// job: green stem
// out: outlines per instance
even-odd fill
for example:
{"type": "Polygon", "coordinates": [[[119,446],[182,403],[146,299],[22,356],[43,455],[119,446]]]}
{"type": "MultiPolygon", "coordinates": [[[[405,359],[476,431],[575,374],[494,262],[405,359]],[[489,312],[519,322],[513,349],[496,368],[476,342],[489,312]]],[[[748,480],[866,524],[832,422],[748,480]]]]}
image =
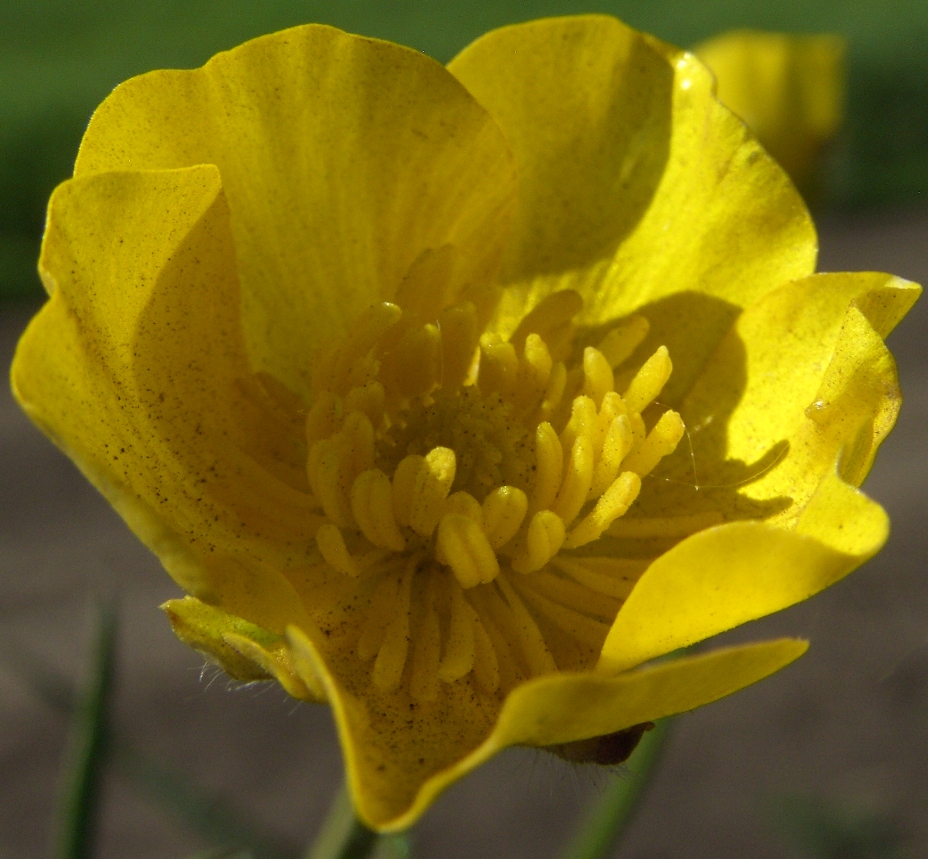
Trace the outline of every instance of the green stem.
{"type": "Polygon", "coordinates": [[[100,606],[95,632],[90,673],[80,700],[72,716],[70,739],[63,768],[62,797],[58,812],[54,855],[60,859],[87,859],[91,854],[97,814],[97,800],[103,763],[106,752],[106,726],[109,694],[112,686],[116,625],[115,610],[110,602],[100,606]]]}
{"type": "Polygon", "coordinates": [[[562,859],[604,859],[610,855],[632,818],[661,754],[668,732],[671,720],[667,718],[657,722],[655,728],[645,733],[627,763],[627,772],[615,774],[603,794],[588,812],[567,849],[562,855],[562,859]]]}
{"type": "Polygon", "coordinates": [[[365,826],[356,817],[346,784],[341,786],[319,833],[306,855],[306,859],[363,859],[371,855],[379,839],[378,834],[365,826]]]}

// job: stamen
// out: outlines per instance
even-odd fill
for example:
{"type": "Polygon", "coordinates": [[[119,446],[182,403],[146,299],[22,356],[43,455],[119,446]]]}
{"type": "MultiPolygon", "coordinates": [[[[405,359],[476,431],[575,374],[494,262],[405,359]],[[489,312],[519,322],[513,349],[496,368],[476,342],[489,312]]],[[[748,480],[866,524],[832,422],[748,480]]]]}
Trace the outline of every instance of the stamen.
{"type": "Polygon", "coordinates": [[[388,574],[379,583],[364,618],[363,624],[357,647],[358,657],[366,663],[375,657],[383,644],[387,628],[396,613],[396,604],[402,578],[393,574],[388,574]]]}
{"type": "Polygon", "coordinates": [[[559,555],[552,563],[556,568],[584,586],[598,593],[624,600],[629,594],[651,561],[631,561],[608,558],[572,558],[559,555]]]}
{"type": "Polygon", "coordinates": [[[372,671],[372,682],[382,691],[387,692],[398,688],[401,682],[409,647],[410,617],[410,604],[412,580],[418,558],[412,557],[409,562],[403,575],[394,609],[393,615],[387,627],[383,642],[378,652],[372,671]]]}
{"type": "Polygon", "coordinates": [[[398,524],[409,527],[415,485],[419,473],[423,466],[425,458],[418,455],[409,455],[402,460],[395,470],[392,482],[392,495],[394,514],[398,524]]]}
{"type": "Polygon", "coordinates": [[[530,506],[531,511],[547,509],[553,504],[561,485],[563,472],[563,455],[560,440],[550,423],[545,422],[538,425],[536,432],[536,469],[534,490],[530,506]]]}
{"type": "Polygon", "coordinates": [[[352,487],[351,500],[351,507],[354,518],[359,528],[366,538],[376,546],[397,551],[405,550],[406,542],[397,524],[393,508],[391,481],[380,469],[371,469],[361,473],[356,479],[352,487]]]}
{"type": "Polygon", "coordinates": [[[642,482],[636,473],[625,472],[616,479],[606,492],[601,495],[592,511],[566,536],[564,548],[577,548],[599,538],[614,521],[625,514],[639,493],[642,482]]]}
{"type": "Polygon", "coordinates": [[[610,330],[600,343],[598,349],[602,352],[612,369],[616,368],[630,357],[647,336],[650,327],[647,319],[641,316],[632,316],[619,325],[610,330]]]}
{"type": "Polygon", "coordinates": [[[327,517],[340,527],[350,527],[352,521],[348,502],[341,488],[340,455],[337,434],[336,436],[318,441],[310,450],[308,458],[307,473],[311,489],[322,506],[327,517]]]}
{"type": "Polygon", "coordinates": [[[468,302],[444,310],[439,319],[438,327],[441,333],[442,361],[441,386],[445,391],[454,391],[463,384],[468,374],[479,340],[479,336],[476,309],[472,303],[468,302]]]}
{"type": "Polygon", "coordinates": [[[548,295],[524,317],[510,338],[510,342],[518,349],[522,347],[528,335],[534,333],[540,335],[550,347],[554,338],[551,335],[568,324],[571,320],[583,307],[583,298],[574,290],[563,290],[548,295]]]}
{"type": "Polygon", "coordinates": [[[672,370],[672,365],[667,348],[661,345],[638,371],[623,396],[630,412],[639,413],[657,397],[669,378],[672,370]]]}
{"type": "Polygon", "coordinates": [[[423,537],[429,537],[437,525],[443,511],[443,504],[454,480],[456,468],[455,452],[448,448],[436,447],[424,457],[415,477],[409,511],[409,526],[423,537]]]}
{"type": "Polygon", "coordinates": [[[411,329],[404,335],[394,356],[385,372],[390,374],[393,388],[401,399],[418,397],[430,392],[439,381],[441,364],[441,335],[436,325],[426,325],[411,329]]]}
{"type": "MultiPolygon", "coordinates": [[[[451,683],[467,675],[475,666],[476,647],[475,642],[475,627],[479,622],[473,609],[467,601],[461,588],[451,585],[450,620],[443,655],[437,670],[439,678],[445,682],[451,683]]],[[[498,672],[495,680],[498,685],[498,672]]]]}
{"type": "Polygon", "coordinates": [[[451,567],[462,588],[472,588],[479,584],[492,582],[500,573],[498,560],[484,532],[478,523],[466,516],[452,513],[444,515],[441,519],[438,528],[437,540],[443,557],[451,567]]]}
{"type": "Polygon", "coordinates": [[[488,694],[493,694],[499,689],[501,682],[501,675],[498,659],[490,635],[475,611],[472,617],[474,641],[474,662],[473,671],[478,686],[488,694]]]}
{"type": "Polygon", "coordinates": [[[511,398],[515,390],[518,377],[519,364],[515,349],[512,343],[485,336],[480,345],[481,352],[478,385],[482,393],[499,392],[504,398],[511,398]]]}
{"type": "Polygon", "coordinates": [[[526,580],[526,586],[535,590],[553,601],[582,613],[609,623],[614,619],[621,604],[618,600],[594,591],[568,578],[562,577],[546,571],[542,571],[526,580]]]}
{"type": "Polygon", "coordinates": [[[526,536],[524,551],[512,559],[511,566],[516,572],[525,573],[533,572],[541,568],[560,550],[565,538],[565,523],[555,512],[544,510],[533,515],[526,536]]]}
{"type": "Polygon", "coordinates": [[[307,444],[311,447],[318,441],[334,434],[341,427],[342,410],[340,401],[330,391],[321,391],[317,396],[307,416],[306,425],[306,432],[307,444]]]}
{"type": "Polygon", "coordinates": [[[553,363],[545,342],[536,334],[529,334],[525,341],[517,388],[515,392],[515,404],[518,411],[524,413],[538,406],[546,391],[553,367],[553,363]]]}
{"type": "Polygon", "coordinates": [[[357,412],[364,413],[374,427],[379,427],[383,419],[385,404],[385,393],[382,383],[375,381],[371,381],[361,386],[352,388],[345,397],[344,404],[345,413],[357,412]]]}
{"type": "Polygon", "coordinates": [[[529,604],[560,629],[576,640],[597,650],[601,648],[609,631],[609,626],[550,600],[528,586],[526,582],[515,579],[514,583],[529,604]]]}
{"type": "Polygon", "coordinates": [[[531,676],[536,676],[557,671],[556,664],[535,621],[506,579],[502,578],[497,583],[506,600],[511,618],[511,626],[515,626],[516,638],[519,642],[531,676]]]}
{"type": "Polygon", "coordinates": [[[626,458],[622,464],[624,468],[635,472],[642,477],[648,474],[658,463],[663,457],[673,452],[685,433],[685,429],[682,419],[678,413],[673,411],[667,411],[661,417],[639,448],[626,458]]]}
{"type": "Polygon", "coordinates": [[[624,457],[629,453],[634,440],[629,419],[626,415],[620,415],[612,420],[603,442],[599,460],[595,466],[592,484],[588,498],[594,498],[599,496],[610,486],[617,476],[624,457]]]}
{"type": "Polygon", "coordinates": [[[614,382],[612,368],[601,351],[588,346],[583,352],[583,366],[584,378],[583,393],[593,401],[598,409],[607,393],[613,390],[614,382]]]}
{"type": "Polygon", "coordinates": [[[588,436],[578,436],[574,442],[562,485],[552,509],[559,515],[565,525],[569,525],[576,517],[586,501],[593,480],[593,446],[588,436]]]}
{"type": "Polygon", "coordinates": [[[484,527],[490,546],[495,550],[499,550],[515,536],[522,524],[528,508],[528,500],[526,494],[520,489],[510,486],[501,486],[486,496],[482,506],[484,527]]]}
{"type": "Polygon", "coordinates": [[[611,536],[626,538],[670,538],[685,537],[703,530],[724,523],[724,517],[719,513],[712,511],[702,513],[673,517],[647,517],[627,519],[623,518],[614,522],[608,530],[611,536]]]}
{"type": "Polygon", "coordinates": [[[347,550],[342,533],[339,528],[330,523],[321,525],[316,535],[316,542],[323,559],[335,570],[351,577],[357,577],[360,571],[357,564],[347,550]]]}

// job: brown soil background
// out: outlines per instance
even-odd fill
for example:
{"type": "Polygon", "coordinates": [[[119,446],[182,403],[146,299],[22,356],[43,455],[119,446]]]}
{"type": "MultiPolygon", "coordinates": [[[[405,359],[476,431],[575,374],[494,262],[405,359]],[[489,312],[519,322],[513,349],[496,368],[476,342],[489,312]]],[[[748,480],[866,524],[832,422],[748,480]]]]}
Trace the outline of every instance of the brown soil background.
{"type": "MultiPolygon", "coordinates": [[[[798,855],[771,823],[770,809],[783,794],[799,794],[891,819],[901,829],[906,857],[928,856],[928,543],[928,301],[923,300],[889,340],[899,364],[905,403],[897,428],[883,447],[865,489],[888,509],[894,528],[882,554],[823,595],[719,638],[718,643],[797,635],[811,638],[812,649],[798,664],[738,695],[680,718],[650,792],[617,856],[627,859],[776,859],[798,855]]],[[[340,758],[327,709],[295,703],[274,686],[233,689],[173,637],[157,605],[179,591],[100,497],[20,413],[5,387],[0,394],[0,644],[0,858],[21,859],[47,854],[58,769],[66,738],[66,721],[36,699],[3,655],[14,643],[73,679],[81,676],[94,594],[116,591],[121,603],[116,726],[138,749],[189,775],[198,784],[225,796],[270,829],[301,841],[314,831],[340,779],[340,758]]],[[[422,859],[555,857],[585,802],[600,792],[608,776],[589,768],[570,767],[533,750],[511,750],[457,784],[429,811],[415,832],[416,855],[422,859]]],[[[928,208],[828,216],[820,225],[820,270],[881,270],[928,283],[928,208]]],[[[100,859],[184,857],[207,845],[117,774],[106,779],[100,859]]],[[[0,308],[0,356],[7,367],[18,336],[36,306],[7,305],[0,308]]]]}

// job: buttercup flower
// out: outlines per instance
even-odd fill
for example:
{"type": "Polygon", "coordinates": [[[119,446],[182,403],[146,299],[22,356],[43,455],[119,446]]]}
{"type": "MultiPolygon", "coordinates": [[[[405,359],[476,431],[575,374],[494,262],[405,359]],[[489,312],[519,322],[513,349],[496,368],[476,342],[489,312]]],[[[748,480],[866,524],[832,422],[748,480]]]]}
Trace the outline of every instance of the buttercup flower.
{"type": "Polygon", "coordinates": [[[717,94],[720,100],[744,120],[762,143],[801,188],[807,187],[812,178],[823,148],[838,132],[844,116],[846,40],[839,36],[830,34],[804,35],[738,30],[719,35],[697,46],[693,51],[713,72],[717,80],[717,94]]]}
{"type": "Polygon", "coordinates": [[[276,678],[290,694],[333,707],[357,813],[373,828],[407,827],[445,786],[509,744],[545,745],[575,758],[597,736],[628,748],[646,722],[718,699],[789,664],[807,645],[788,639],[715,650],[655,664],[650,660],[811,596],[871,556],[887,538],[886,514],[857,490],[898,411],[895,365],[882,340],[917,297],[918,287],[884,274],[815,274],[816,237],[806,209],[785,174],[714,95],[712,77],[694,57],[605,16],[541,20],[490,32],[444,68],[415,50],[307,25],[249,42],[193,71],[158,71],[119,86],[92,117],[71,179],[53,193],[40,267],[50,298],[21,339],[11,377],[21,405],[103,492],[189,595],[164,606],[178,635],[240,680],[276,678]]]}

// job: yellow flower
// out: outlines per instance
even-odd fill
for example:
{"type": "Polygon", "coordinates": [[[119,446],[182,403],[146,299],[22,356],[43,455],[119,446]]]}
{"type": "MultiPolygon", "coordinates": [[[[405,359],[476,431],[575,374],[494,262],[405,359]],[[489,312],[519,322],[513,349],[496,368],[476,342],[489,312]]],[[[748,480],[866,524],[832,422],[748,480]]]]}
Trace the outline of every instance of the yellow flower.
{"type": "Polygon", "coordinates": [[[739,30],[722,34],[697,46],[693,51],[713,72],[717,80],[717,94],[720,100],[743,119],[764,146],[790,175],[800,188],[807,188],[813,178],[822,149],[838,132],[844,115],[846,41],[838,35],[797,35],[739,30]]]}
{"type": "Polygon", "coordinates": [[[650,660],[806,598],[876,553],[888,534],[884,511],[857,490],[900,405],[893,360],[881,340],[915,300],[919,288],[884,274],[814,274],[816,237],[806,210],[785,174],[713,95],[712,77],[695,58],[605,16],[541,20],[490,32],[444,68],[418,52],[317,25],[253,40],[194,71],[156,71],[120,85],[92,117],[71,178],[52,197],[40,269],[51,298],[22,337],[11,374],[16,395],[30,416],[72,457],[191,596],[165,605],[177,634],[242,681],[274,677],[293,695],[333,707],[357,812],[373,828],[408,827],[445,786],[509,744],[549,746],[576,757],[577,744],[705,704],[768,675],[803,653],[806,643],[788,639],[729,648],[646,666],[650,660]]]}

